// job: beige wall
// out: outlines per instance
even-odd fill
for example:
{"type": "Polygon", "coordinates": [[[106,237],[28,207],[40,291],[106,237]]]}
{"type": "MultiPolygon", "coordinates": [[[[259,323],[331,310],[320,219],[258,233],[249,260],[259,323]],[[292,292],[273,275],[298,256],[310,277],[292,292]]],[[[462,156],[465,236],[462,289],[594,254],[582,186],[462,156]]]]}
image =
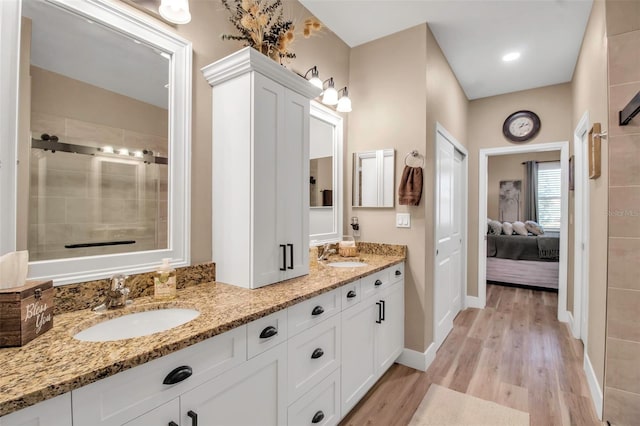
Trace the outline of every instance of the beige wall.
{"type": "Polygon", "coordinates": [[[469,166],[469,220],[468,295],[477,296],[478,234],[478,202],[479,150],[486,148],[516,146],[505,139],[502,133],[502,125],[507,116],[516,111],[524,109],[536,112],[541,120],[541,128],[539,134],[528,144],[538,144],[572,140],[571,117],[572,106],[571,101],[571,84],[561,84],[470,101],[468,132],[469,136],[468,144],[470,157],[469,166]]]}
{"type": "Polygon", "coordinates": [[[525,154],[517,154],[494,156],[489,157],[488,162],[488,177],[487,181],[488,185],[487,192],[488,196],[487,203],[487,209],[488,217],[495,220],[500,220],[499,215],[499,189],[500,181],[509,180],[520,180],[522,183],[522,191],[520,199],[520,210],[521,214],[518,220],[522,221],[531,219],[523,217],[524,207],[524,196],[526,184],[526,168],[522,163],[526,161],[549,161],[560,160],[560,151],[550,151],[525,154]]]}
{"type": "Polygon", "coordinates": [[[604,151],[608,150],[609,175],[608,186],[609,202],[608,235],[608,280],[606,320],[606,345],[604,403],[604,419],[616,425],[637,424],[640,417],[640,324],[640,286],[638,278],[640,274],[640,164],[640,117],[636,116],[627,126],[618,125],[618,114],[640,90],[640,2],[607,0],[606,7],[608,35],[609,93],[609,141],[604,147],[604,151]]]}
{"type": "MultiPolygon", "coordinates": [[[[608,181],[607,141],[603,140],[602,150],[601,175],[599,179],[589,181],[590,214],[589,235],[590,233],[588,311],[588,331],[586,351],[592,365],[600,387],[604,385],[605,319],[606,282],[607,276],[607,215],[608,181]]],[[[588,111],[591,125],[595,122],[601,123],[603,132],[608,129],[607,86],[607,45],[604,1],[596,0],[593,5],[572,82],[573,106],[572,126],[574,130],[584,113],[588,111]]]]}

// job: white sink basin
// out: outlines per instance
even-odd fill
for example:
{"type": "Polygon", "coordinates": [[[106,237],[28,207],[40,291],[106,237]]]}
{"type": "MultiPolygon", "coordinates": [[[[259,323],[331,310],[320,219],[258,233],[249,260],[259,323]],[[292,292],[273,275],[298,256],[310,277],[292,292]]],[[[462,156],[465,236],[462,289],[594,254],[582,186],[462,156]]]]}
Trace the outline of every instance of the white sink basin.
{"type": "Polygon", "coordinates": [[[363,262],[357,261],[343,261],[341,262],[333,262],[327,263],[327,266],[338,267],[342,267],[346,268],[351,267],[358,267],[367,266],[368,264],[363,262]]]}
{"type": "Polygon", "coordinates": [[[82,341],[97,342],[111,341],[144,336],[171,329],[188,322],[199,316],[200,312],[194,309],[174,308],[168,308],[132,313],[101,322],[75,334],[74,338],[82,341]]]}

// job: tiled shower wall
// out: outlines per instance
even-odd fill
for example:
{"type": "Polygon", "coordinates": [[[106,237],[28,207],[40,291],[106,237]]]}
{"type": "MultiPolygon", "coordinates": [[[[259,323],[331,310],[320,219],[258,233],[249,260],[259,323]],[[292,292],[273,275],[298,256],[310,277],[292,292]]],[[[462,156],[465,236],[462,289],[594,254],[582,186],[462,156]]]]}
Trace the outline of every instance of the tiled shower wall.
{"type": "MultiPolygon", "coordinates": [[[[28,247],[31,260],[40,260],[157,249],[167,247],[167,165],[145,164],[139,160],[48,151],[32,148],[30,162],[30,185],[28,247]],[[122,241],[135,241],[135,244],[69,249],[63,246],[70,244],[122,241]]],[[[98,147],[109,145],[116,149],[125,147],[132,151],[150,149],[166,157],[167,139],[151,135],[146,135],[126,130],[33,111],[31,118],[31,130],[34,138],[39,138],[42,133],[55,134],[61,142],[98,147]]]]}
{"type": "Polygon", "coordinates": [[[640,418],[640,326],[640,234],[640,116],[635,117],[627,126],[619,126],[618,113],[640,90],[640,1],[607,0],[607,26],[609,54],[609,136],[607,144],[609,148],[609,235],[608,266],[607,331],[604,402],[604,420],[608,420],[613,425],[637,425],[640,418]]]}

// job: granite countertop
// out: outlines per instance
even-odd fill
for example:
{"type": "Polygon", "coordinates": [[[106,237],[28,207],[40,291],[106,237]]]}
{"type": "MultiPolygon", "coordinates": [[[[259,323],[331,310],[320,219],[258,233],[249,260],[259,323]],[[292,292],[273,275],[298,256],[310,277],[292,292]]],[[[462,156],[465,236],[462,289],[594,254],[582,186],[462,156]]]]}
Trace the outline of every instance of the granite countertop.
{"type": "MultiPolygon", "coordinates": [[[[86,309],[54,316],[53,328],[22,347],[0,349],[0,363],[2,370],[0,381],[0,416],[72,390],[176,351],[343,285],[403,261],[405,256],[391,255],[362,254],[359,259],[366,262],[368,266],[353,268],[336,268],[327,266],[321,262],[312,262],[309,275],[253,290],[246,289],[217,282],[210,282],[179,290],[177,299],[170,302],[156,302],[150,297],[137,298],[132,305],[123,309],[98,314],[86,309]],[[191,322],[169,330],[147,336],[110,342],[85,342],[74,339],[73,334],[107,318],[131,312],[162,308],[168,306],[196,308],[201,314],[191,322]]],[[[334,260],[353,260],[343,258],[334,260]]]]}

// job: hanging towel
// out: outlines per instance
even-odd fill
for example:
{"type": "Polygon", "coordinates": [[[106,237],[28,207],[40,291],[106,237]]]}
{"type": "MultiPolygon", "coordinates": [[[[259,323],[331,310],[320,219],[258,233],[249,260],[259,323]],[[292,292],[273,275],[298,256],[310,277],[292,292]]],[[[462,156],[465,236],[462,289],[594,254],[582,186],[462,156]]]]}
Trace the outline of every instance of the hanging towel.
{"type": "Polygon", "coordinates": [[[401,179],[398,191],[399,197],[399,205],[407,205],[418,206],[420,202],[423,185],[423,172],[422,167],[415,167],[405,166],[401,179]]]}

